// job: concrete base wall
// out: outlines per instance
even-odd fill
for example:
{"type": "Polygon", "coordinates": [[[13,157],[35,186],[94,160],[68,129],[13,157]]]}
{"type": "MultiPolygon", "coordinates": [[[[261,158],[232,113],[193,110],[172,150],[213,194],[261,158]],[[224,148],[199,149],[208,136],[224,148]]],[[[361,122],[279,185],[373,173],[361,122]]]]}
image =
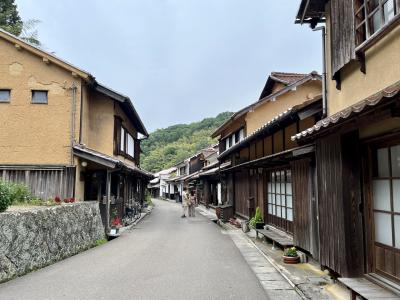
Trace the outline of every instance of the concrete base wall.
{"type": "Polygon", "coordinates": [[[0,213],[0,282],[6,281],[18,276],[53,263],[62,259],[78,253],[95,245],[97,240],[104,238],[104,229],[101,219],[98,202],[80,202],[71,204],[63,204],[59,206],[20,211],[13,211],[0,213]]]}

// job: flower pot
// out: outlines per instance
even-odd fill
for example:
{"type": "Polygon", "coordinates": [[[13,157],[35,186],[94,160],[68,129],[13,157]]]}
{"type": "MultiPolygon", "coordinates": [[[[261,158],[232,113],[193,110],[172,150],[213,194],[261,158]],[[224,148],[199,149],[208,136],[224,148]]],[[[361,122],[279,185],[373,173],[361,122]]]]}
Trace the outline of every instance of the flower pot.
{"type": "Polygon", "coordinates": [[[293,257],[291,256],[285,256],[284,254],[283,258],[283,262],[287,264],[296,264],[300,262],[300,257],[298,256],[293,257]]]}
{"type": "Polygon", "coordinates": [[[255,228],[258,229],[263,229],[265,224],[266,223],[261,222],[257,222],[255,225],[255,228]]]}

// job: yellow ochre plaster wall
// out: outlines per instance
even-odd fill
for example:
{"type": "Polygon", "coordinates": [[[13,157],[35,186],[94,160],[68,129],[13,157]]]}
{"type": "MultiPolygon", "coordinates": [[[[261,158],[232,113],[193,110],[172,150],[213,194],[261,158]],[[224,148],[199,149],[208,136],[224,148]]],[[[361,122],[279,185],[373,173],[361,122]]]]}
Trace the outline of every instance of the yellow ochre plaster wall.
{"type": "Polygon", "coordinates": [[[249,135],[269,121],[281,113],[294,106],[303,103],[308,100],[310,100],[321,94],[321,81],[317,80],[313,80],[307,82],[302,85],[298,86],[295,90],[290,91],[282,95],[277,97],[275,101],[268,101],[254,108],[253,111],[249,111],[246,116],[247,135],[249,135]]]}
{"type": "MultiPolygon", "coordinates": [[[[400,80],[400,27],[399,25],[386,35],[366,52],[366,74],[361,72],[357,61],[354,61],[345,66],[341,71],[341,90],[336,90],[336,82],[331,79],[331,66],[330,21],[328,13],[327,23],[327,66],[328,116],[329,116],[368,97],[393,84],[400,80]]],[[[327,7],[329,12],[329,4],[327,7]]]]}
{"type": "Polygon", "coordinates": [[[72,97],[72,89],[73,83],[77,88],[76,99],[75,140],[78,140],[79,131],[80,97],[81,80],[72,76],[72,73],[51,63],[46,64],[42,58],[22,49],[18,50],[13,44],[0,38],[0,89],[11,89],[11,98],[10,103],[0,103],[0,164],[56,164],[67,165],[71,164],[71,141],[70,137],[71,125],[72,97]],[[48,90],[48,104],[31,104],[31,90],[48,90]]]}
{"type": "Polygon", "coordinates": [[[88,147],[97,151],[105,154],[113,157],[113,147],[114,125],[114,101],[110,98],[106,96],[96,92],[91,92],[89,100],[89,130],[88,147]]]}

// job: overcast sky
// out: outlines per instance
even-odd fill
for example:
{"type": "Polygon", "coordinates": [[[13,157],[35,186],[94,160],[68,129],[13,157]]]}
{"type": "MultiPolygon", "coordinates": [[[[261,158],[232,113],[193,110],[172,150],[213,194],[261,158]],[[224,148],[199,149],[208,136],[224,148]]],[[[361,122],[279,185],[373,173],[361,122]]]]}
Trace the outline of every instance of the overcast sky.
{"type": "Polygon", "coordinates": [[[307,72],[321,69],[320,33],[314,32],[308,27],[293,24],[300,0],[130,0],[73,0],[65,1],[43,0],[16,0],[21,15],[24,20],[32,18],[42,20],[38,27],[40,40],[49,51],[94,75],[98,81],[130,97],[149,131],[175,124],[197,121],[205,117],[214,116],[223,111],[235,111],[258,99],[270,71],[307,72]]]}

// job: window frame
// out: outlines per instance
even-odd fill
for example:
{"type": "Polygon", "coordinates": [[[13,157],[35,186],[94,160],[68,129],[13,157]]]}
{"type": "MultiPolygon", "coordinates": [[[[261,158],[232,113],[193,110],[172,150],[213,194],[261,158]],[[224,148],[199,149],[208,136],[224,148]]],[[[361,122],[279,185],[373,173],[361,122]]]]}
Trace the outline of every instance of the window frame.
{"type": "Polygon", "coordinates": [[[1,100],[0,98],[0,103],[10,103],[11,101],[11,89],[7,88],[0,88],[0,92],[8,92],[9,95],[8,100],[1,100]]]}
{"type": "Polygon", "coordinates": [[[292,172],[291,167],[287,166],[269,170],[267,180],[267,204],[266,208],[267,214],[267,222],[272,225],[284,230],[289,233],[292,233],[292,229],[295,216],[294,207],[294,197],[292,172]],[[291,220],[288,219],[288,210],[291,210],[291,220]],[[291,206],[288,206],[288,197],[292,198],[291,199],[291,206]],[[291,190],[289,195],[287,188],[289,183],[291,190]],[[285,187],[285,192],[284,190],[283,194],[281,189],[282,185],[285,187]],[[278,216],[277,210],[279,206],[280,211],[280,215],[278,216]],[[277,192],[276,188],[279,182],[279,192],[277,192]],[[277,195],[279,195],[279,204],[277,204],[277,195]],[[281,175],[283,171],[284,178],[283,181],[281,175]],[[285,217],[282,217],[282,211],[284,211],[285,217]],[[277,175],[279,172],[279,180],[277,180],[277,175]],[[282,196],[285,204],[283,206],[282,196]],[[274,180],[271,179],[274,177],[274,180]]]}
{"type": "Polygon", "coordinates": [[[133,134],[124,126],[122,124],[118,126],[120,127],[118,131],[120,136],[119,137],[117,148],[118,150],[117,154],[133,160],[137,159],[135,157],[136,139],[137,140],[133,134]],[[128,136],[131,136],[133,141],[133,155],[128,154],[128,136]],[[123,148],[122,145],[122,139],[123,141],[123,148]]]}
{"type": "Polygon", "coordinates": [[[131,133],[127,132],[126,137],[126,145],[125,150],[126,150],[125,154],[129,157],[134,159],[135,157],[135,139],[133,135],[131,133]],[[132,139],[132,156],[129,152],[129,137],[133,138],[132,139]]]}
{"type": "Polygon", "coordinates": [[[370,11],[368,8],[368,6],[371,0],[354,0],[353,10],[354,20],[354,28],[356,52],[360,51],[363,48],[372,40],[376,38],[380,35],[389,27],[400,18],[400,0],[378,0],[378,5],[370,11]],[[389,20],[385,20],[384,6],[388,1],[393,1],[393,17],[389,20]],[[380,27],[378,28],[372,33],[371,26],[370,22],[372,18],[376,13],[380,13],[380,27]]]}
{"type": "Polygon", "coordinates": [[[48,104],[49,102],[49,91],[47,90],[31,90],[31,104],[48,104]],[[42,92],[46,94],[46,102],[35,102],[34,99],[34,93],[37,92],[42,92]]]}
{"type": "Polygon", "coordinates": [[[125,152],[126,142],[126,136],[127,130],[126,132],[125,126],[124,128],[121,124],[120,129],[120,137],[119,152],[125,152]]]}
{"type": "Polygon", "coordinates": [[[393,164],[392,149],[400,145],[400,138],[391,138],[372,142],[368,146],[368,154],[366,163],[368,166],[368,172],[365,176],[369,184],[370,188],[365,190],[367,198],[368,206],[365,213],[370,217],[366,220],[366,224],[368,240],[367,243],[368,247],[367,251],[371,256],[371,265],[368,266],[368,272],[376,273],[394,281],[399,283],[399,276],[392,274],[387,271],[391,268],[378,264],[378,248],[381,252],[383,248],[385,252],[384,257],[400,253],[400,248],[396,244],[396,233],[400,227],[396,227],[395,216],[400,217],[400,211],[395,209],[395,200],[396,198],[394,182],[400,180],[400,176],[394,174],[393,164]],[[390,225],[391,229],[390,238],[390,245],[377,240],[383,238],[376,236],[376,214],[385,214],[390,217],[390,225]],[[379,194],[374,194],[373,185],[373,181],[387,181],[389,189],[389,208],[376,207],[376,203],[383,198],[376,198],[379,194]],[[380,174],[382,164],[379,164],[378,151],[380,150],[385,151],[387,155],[384,158],[387,164],[386,174],[380,174]]]}

